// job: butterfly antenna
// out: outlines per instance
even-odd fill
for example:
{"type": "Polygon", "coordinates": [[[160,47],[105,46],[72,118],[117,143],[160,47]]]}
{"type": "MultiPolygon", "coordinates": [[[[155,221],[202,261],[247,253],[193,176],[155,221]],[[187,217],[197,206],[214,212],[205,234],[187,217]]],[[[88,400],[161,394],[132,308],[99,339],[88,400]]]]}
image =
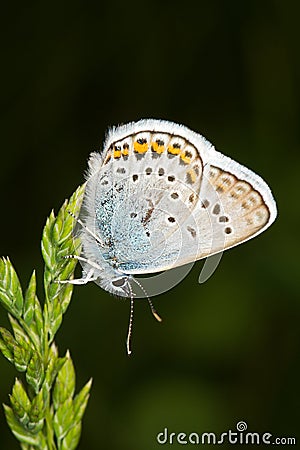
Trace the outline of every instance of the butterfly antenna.
{"type": "Polygon", "coordinates": [[[132,351],[131,350],[131,340],[133,323],[134,311],[134,295],[130,284],[128,281],[128,284],[130,292],[130,301],[131,299],[130,306],[130,313],[127,338],[126,344],[127,348],[127,354],[130,355],[132,351]]]}
{"type": "Polygon", "coordinates": [[[132,279],[140,288],[144,294],[147,299],[152,313],[155,318],[158,322],[162,322],[162,320],[161,318],[154,307],[154,306],[148,295],[147,291],[145,289],[141,284],[142,283],[138,282],[135,278],[132,278],[132,279]]]}

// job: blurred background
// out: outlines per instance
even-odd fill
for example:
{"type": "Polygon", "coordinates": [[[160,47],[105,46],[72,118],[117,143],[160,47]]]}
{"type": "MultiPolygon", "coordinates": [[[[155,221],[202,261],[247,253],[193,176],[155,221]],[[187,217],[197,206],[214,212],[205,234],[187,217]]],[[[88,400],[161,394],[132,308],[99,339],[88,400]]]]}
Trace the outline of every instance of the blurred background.
{"type": "MultiPolygon", "coordinates": [[[[299,429],[299,337],[299,208],[300,114],[299,3],[291,1],[180,1],[73,2],[23,2],[7,4],[2,16],[1,87],[1,193],[0,254],[11,258],[25,288],[33,268],[37,268],[40,298],[42,294],[43,265],[39,245],[43,226],[51,208],[57,209],[83,180],[88,153],[100,147],[108,126],[142,118],[163,118],[182,123],[207,137],[218,149],[260,174],[271,187],[278,204],[279,218],[269,230],[250,242],[226,252],[215,274],[202,286],[197,281],[203,263],[199,261],[180,285],[153,300],[164,321],[161,325],[155,322],[144,299],[136,302],[132,358],[127,358],[125,346],[130,302],[115,299],[94,284],[75,288],[74,296],[56,340],[61,354],[70,349],[77,373],[77,391],[92,376],[94,381],[90,400],[84,420],[80,449],[134,450],[159,448],[156,437],[166,426],[170,432],[221,432],[235,429],[237,421],[246,420],[249,432],[270,432],[273,436],[297,436],[299,429]]],[[[16,372],[1,355],[0,362],[0,401],[7,403],[16,372]]],[[[19,447],[6,425],[1,407],[0,424],[0,448],[13,450],[19,447]]],[[[7,326],[6,311],[0,309],[0,325],[7,326]]],[[[164,447],[182,448],[176,444],[164,447]]]]}

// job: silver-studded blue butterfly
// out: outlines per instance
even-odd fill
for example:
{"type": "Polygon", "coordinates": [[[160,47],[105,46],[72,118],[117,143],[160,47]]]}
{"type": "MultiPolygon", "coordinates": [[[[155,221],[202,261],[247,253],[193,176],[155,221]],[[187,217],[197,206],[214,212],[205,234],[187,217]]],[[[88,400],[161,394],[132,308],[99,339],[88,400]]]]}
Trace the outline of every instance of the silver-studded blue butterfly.
{"type": "MultiPolygon", "coordinates": [[[[270,226],[276,217],[276,205],[270,190],[266,183],[255,173],[217,151],[205,138],[181,125],[161,120],[147,119],[111,128],[104,143],[103,150],[90,155],[84,198],[78,222],[80,227],[79,234],[82,245],[81,256],[72,256],[79,260],[83,268],[82,279],[65,281],[75,284],[85,284],[92,280],[108,292],[119,296],[131,298],[131,311],[126,350],[130,353],[130,340],[133,314],[134,284],[144,289],[134,276],[165,271],[223,251],[256,236],[270,226]]],[[[151,302],[148,298],[154,316],[161,321],[151,302]]]]}

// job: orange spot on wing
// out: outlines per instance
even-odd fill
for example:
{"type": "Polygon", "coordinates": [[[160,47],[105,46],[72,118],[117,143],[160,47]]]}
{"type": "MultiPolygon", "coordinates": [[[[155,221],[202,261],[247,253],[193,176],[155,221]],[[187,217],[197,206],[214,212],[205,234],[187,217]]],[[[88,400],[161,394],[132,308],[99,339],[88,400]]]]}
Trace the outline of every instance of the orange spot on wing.
{"type": "Polygon", "coordinates": [[[163,153],[165,149],[164,145],[159,143],[160,142],[153,141],[155,142],[151,142],[151,149],[155,152],[159,154],[163,153]]]}
{"type": "Polygon", "coordinates": [[[181,153],[180,148],[175,147],[171,145],[169,145],[168,148],[168,153],[172,154],[173,155],[179,155],[181,153]]]}
{"type": "Polygon", "coordinates": [[[180,155],[181,160],[185,163],[188,164],[192,163],[191,162],[191,157],[187,156],[186,156],[185,152],[181,152],[180,155]]]}
{"type": "Polygon", "coordinates": [[[192,169],[188,171],[187,174],[190,179],[191,183],[195,183],[195,182],[197,178],[195,171],[192,169]]]}
{"type": "Polygon", "coordinates": [[[141,154],[146,153],[148,149],[148,143],[146,142],[147,143],[142,143],[142,144],[136,141],[134,143],[134,151],[141,154]]]}
{"type": "Polygon", "coordinates": [[[121,156],[121,150],[114,150],[113,153],[113,157],[116,158],[120,158],[121,156]]]}

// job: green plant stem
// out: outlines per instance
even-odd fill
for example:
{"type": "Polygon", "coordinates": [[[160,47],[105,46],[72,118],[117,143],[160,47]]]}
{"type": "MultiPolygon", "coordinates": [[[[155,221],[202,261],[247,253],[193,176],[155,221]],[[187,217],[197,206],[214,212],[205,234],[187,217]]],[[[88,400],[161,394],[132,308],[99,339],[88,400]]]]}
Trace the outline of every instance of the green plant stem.
{"type": "Polygon", "coordinates": [[[67,213],[68,209],[76,216],[79,212],[83,191],[82,186],[62,206],[57,216],[51,213],[44,228],[42,240],[42,251],[45,263],[44,280],[45,301],[43,309],[36,295],[36,279],[33,273],[24,297],[18,277],[9,259],[0,259],[0,302],[8,312],[13,333],[1,326],[0,331],[0,349],[5,357],[14,364],[17,370],[25,373],[24,382],[16,378],[10,397],[11,406],[3,405],[8,425],[24,450],[74,450],[79,442],[82,418],[88,401],[91,382],[88,382],[75,396],[75,370],[69,352],[63,357],[59,357],[57,348],[54,342],[54,337],[60,326],[71,299],[72,289],[69,285],[56,284],[56,280],[72,278],[76,263],[73,259],[66,259],[62,256],[74,254],[79,247],[79,242],[73,236],[74,218],[67,213]]]}

